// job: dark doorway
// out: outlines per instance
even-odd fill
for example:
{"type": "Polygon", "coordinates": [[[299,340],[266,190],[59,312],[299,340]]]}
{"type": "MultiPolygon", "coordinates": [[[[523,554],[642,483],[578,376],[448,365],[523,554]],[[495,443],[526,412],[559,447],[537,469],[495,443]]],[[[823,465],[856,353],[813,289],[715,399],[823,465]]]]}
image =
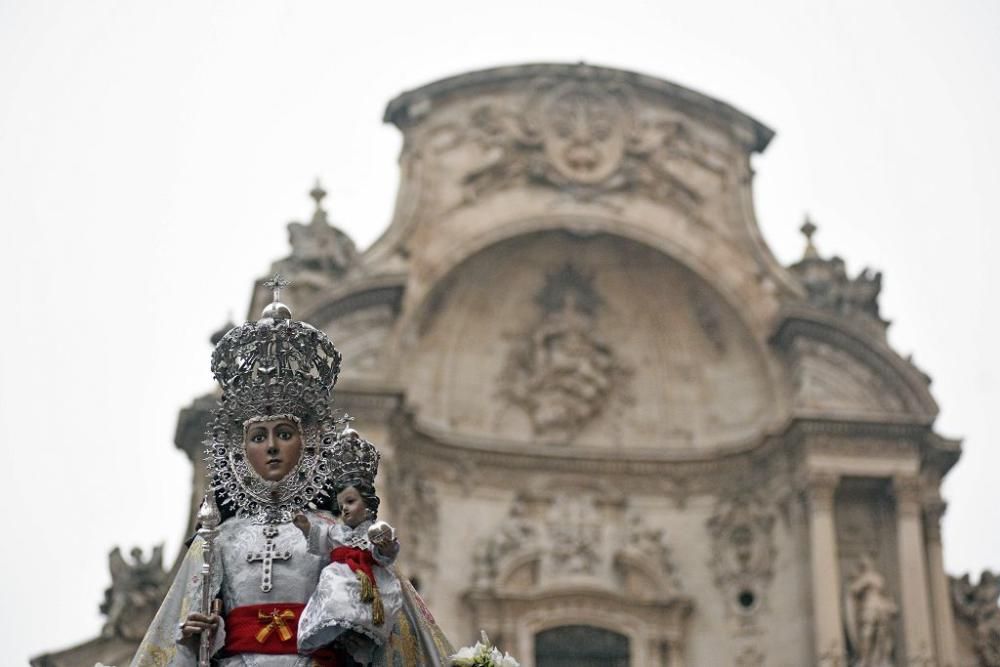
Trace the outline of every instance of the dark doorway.
{"type": "Polygon", "coordinates": [[[630,661],[629,642],[627,636],[605,629],[582,625],[571,625],[554,628],[538,633],[535,638],[535,657],[536,667],[629,667],[630,661]]]}

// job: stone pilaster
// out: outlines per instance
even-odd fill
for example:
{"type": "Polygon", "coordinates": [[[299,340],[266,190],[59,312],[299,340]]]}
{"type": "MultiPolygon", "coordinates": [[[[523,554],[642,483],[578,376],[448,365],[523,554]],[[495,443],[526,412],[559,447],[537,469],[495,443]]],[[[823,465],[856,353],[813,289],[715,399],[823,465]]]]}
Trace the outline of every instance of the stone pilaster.
{"type": "Polygon", "coordinates": [[[940,522],[946,508],[946,503],[937,496],[924,503],[924,524],[926,535],[930,592],[933,609],[933,624],[935,631],[935,643],[939,667],[957,667],[958,663],[954,616],[949,591],[949,584],[944,568],[940,522]]]}
{"type": "Polygon", "coordinates": [[[832,667],[839,667],[844,664],[844,648],[842,624],[840,578],[834,517],[834,497],[840,476],[832,474],[810,474],[807,483],[807,495],[809,511],[810,545],[813,615],[816,664],[832,667]]]}
{"type": "Polygon", "coordinates": [[[908,667],[931,667],[935,665],[933,649],[934,636],[932,631],[930,603],[921,510],[920,483],[916,477],[893,477],[893,491],[896,499],[897,549],[899,556],[899,570],[902,622],[908,667]]]}

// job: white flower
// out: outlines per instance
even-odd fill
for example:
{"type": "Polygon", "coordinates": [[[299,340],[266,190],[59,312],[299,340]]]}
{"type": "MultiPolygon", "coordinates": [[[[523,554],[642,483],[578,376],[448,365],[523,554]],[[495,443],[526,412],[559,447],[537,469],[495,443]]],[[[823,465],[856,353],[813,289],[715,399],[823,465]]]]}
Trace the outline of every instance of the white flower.
{"type": "Polygon", "coordinates": [[[497,663],[496,667],[520,667],[519,663],[508,653],[504,653],[502,659],[497,663]]]}

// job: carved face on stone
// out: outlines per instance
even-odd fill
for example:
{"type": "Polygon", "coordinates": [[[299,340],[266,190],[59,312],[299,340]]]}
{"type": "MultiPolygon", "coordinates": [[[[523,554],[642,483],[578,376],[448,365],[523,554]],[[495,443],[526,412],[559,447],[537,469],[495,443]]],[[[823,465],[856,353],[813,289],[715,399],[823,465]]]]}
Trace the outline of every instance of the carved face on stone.
{"type": "Polygon", "coordinates": [[[554,95],[544,109],[544,145],[546,157],[552,166],[566,178],[585,184],[598,184],[616,172],[624,154],[625,140],[625,110],[617,99],[598,90],[573,86],[554,95]]]}
{"type": "Polygon", "coordinates": [[[245,430],[244,443],[247,461],[252,469],[265,480],[275,482],[279,481],[289,474],[298,464],[302,448],[302,435],[297,423],[288,419],[279,419],[249,423],[245,430]]]}

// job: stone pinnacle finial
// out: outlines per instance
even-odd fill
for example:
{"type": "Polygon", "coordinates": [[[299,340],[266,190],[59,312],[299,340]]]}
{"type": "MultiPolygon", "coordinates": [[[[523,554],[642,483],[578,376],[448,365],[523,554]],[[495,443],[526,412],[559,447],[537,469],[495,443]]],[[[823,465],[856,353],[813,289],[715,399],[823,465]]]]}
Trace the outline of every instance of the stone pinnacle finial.
{"type": "Polygon", "coordinates": [[[812,221],[807,213],[806,213],[803,225],[799,229],[806,238],[806,246],[803,258],[818,258],[819,256],[818,250],[814,244],[812,239],[818,228],[812,221]]]}
{"type": "Polygon", "coordinates": [[[309,193],[310,197],[315,201],[315,210],[313,216],[313,221],[326,221],[327,215],[322,206],[322,202],[328,193],[321,185],[319,178],[317,178],[313,187],[309,193]]]}

